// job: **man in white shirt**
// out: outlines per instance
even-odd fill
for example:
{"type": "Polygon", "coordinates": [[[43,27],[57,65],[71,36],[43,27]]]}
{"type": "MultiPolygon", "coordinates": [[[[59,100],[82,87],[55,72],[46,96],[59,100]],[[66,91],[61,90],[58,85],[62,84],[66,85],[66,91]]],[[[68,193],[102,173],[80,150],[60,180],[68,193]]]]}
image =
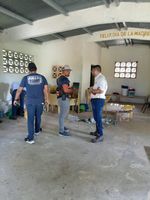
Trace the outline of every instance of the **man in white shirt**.
{"type": "Polygon", "coordinates": [[[13,91],[18,89],[20,84],[20,82],[13,82],[11,85],[11,88],[10,89],[12,94],[13,91]]]}
{"type": "Polygon", "coordinates": [[[102,142],[104,138],[103,135],[102,115],[103,107],[105,103],[106,94],[108,87],[107,81],[105,77],[101,72],[101,66],[99,65],[93,65],[92,68],[91,74],[92,72],[92,74],[95,78],[94,86],[91,89],[91,101],[93,113],[94,120],[96,121],[96,130],[95,132],[91,132],[90,134],[96,136],[96,138],[91,140],[93,143],[102,142]]]}

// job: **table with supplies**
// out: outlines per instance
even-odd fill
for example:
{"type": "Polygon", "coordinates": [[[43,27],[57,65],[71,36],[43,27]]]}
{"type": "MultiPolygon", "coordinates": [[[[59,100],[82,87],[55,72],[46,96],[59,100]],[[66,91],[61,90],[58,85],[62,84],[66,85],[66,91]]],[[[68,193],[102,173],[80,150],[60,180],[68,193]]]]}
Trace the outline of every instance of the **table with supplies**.
{"type": "Polygon", "coordinates": [[[129,121],[133,119],[133,112],[135,108],[135,106],[133,105],[121,104],[111,103],[107,103],[105,107],[104,108],[104,112],[108,113],[107,114],[107,118],[109,115],[113,115],[113,121],[115,125],[118,121],[129,121]]]}

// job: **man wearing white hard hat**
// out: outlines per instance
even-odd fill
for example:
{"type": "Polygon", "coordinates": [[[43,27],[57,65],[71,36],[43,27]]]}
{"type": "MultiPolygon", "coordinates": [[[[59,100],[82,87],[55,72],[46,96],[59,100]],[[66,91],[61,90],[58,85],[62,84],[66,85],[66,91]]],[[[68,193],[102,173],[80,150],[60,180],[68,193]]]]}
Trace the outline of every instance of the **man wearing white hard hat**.
{"type": "Polygon", "coordinates": [[[70,75],[71,70],[70,66],[66,65],[64,65],[62,69],[62,74],[57,80],[57,92],[58,104],[60,108],[59,119],[59,135],[64,136],[70,136],[69,131],[69,130],[66,126],[65,128],[64,122],[69,113],[70,107],[70,102],[69,98],[73,91],[71,87],[70,86],[70,82],[68,78],[70,75]]]}

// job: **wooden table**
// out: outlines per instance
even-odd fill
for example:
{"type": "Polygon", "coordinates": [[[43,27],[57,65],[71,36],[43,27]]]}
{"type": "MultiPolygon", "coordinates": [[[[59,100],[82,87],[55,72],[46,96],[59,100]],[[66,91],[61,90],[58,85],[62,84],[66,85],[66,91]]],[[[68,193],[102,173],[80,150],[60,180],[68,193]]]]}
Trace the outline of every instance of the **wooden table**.
{"type": "Polygon", "coordinates": [[[144,104],[146,102],[147,98],[146,96],[134,96],[132,97],[128,96],[124,96],[120,95],[120,102],[122,103],[137,104],[144,104]]]}
{"type": "Polygon", "coordinates": [[[134,105],[118,104],[112,103],[108,103],[104,108],[104,112],[108,114],[106,115],[108,119],[108,115],[110,114],[114,116],[113,119],[114,124],[115,124],[119,121],[125,121],[123,120],[127,121],[131,120],[133,117],[133,111],[135,107],[134,105]]]}

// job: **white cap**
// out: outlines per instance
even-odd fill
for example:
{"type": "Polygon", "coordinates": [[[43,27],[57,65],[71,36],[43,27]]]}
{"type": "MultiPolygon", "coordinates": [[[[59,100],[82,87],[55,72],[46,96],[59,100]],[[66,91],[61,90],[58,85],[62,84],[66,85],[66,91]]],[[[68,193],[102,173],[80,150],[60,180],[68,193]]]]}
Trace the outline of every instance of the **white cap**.
{"type": "Polygon", "coordinates": [[[72,71],[72,70],[69,65],[64,65],[62,69],[62,71],[69,70],[67,71],[72,71]]]}

